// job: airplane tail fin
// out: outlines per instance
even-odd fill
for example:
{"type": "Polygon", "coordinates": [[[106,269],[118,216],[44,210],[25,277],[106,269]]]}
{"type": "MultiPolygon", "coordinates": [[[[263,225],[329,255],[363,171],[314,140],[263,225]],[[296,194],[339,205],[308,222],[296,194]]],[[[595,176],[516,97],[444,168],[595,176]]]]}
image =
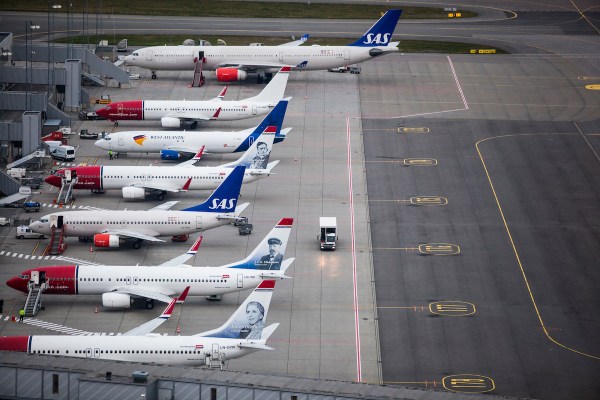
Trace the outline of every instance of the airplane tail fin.
{"type": "Polygon", "coordinates": [[[264,102],[270,102],[274,104],[283,99],[285,91],[291,68],[292,67],[287,66],[283,66],[280,70],[271,80],[260,93],[256,96],[248,100],[264,102]]]}
{"type": "Polygon", "coordinates": [[[247,151],[243,153],[239,159],[233,162],[221,165],[221,167],[227,167],[244,166],[250,170],[262,170],[267,168],[274,141],[275,133],[278,127],[272,126],[267,126],[264,131],[254,142],[247,151]]]}
{"type": "Polygon", "coordinates": [[[353,43],[349,44],[349,46],[371,47],[376,46],[388,46],[392,38],[393,33],[400,17],[402,10],[389,10],[359,39],[353,43]]]}
{"type": "Polygon", "coordinates": [[[269,232],[252,252],[244,260],[223,266],[229,268],[279,271],[283,274],[289,265],[286,264],[285,269],[282,268],[282,264],[292,227],[293,223],[293,218],[282,218],[273,229],[269,232]]]}
{"type": "Polygon", "coordinates": [[[246,139],[235,151],[236,152],[245,151],[249,149],[252,144],[256,141],[261,134],[263,134],[268,127],[275,127],[275,143],[282,140],[285,136],[292,128],[286,128],[282,130],[282,126],[288,104],[290,98],[286,98],[279,101],[275,107],[270,112],[261,122],[256,128],[254,128],[246,139]]]}
{"type": "Polygon", "coordinates": [[[274,328],[269,327],[265,328],[265,324],[275,284],[275,280],[264,280],[258,286],[247,298],[227,321],[227,322],[220,327],[212,330],[194,335],[194,336],[224,338],[235,338],[251,340],[251,339],[260,340],[264,339],[263,333],[266,329],[265,336],[267,337],[271,335],[274,328]]]}
{"type": "Polygon", "coordinates": [[[202,203],[182,210],[182,211],[201,212],[228,213],[235,212],[236,206],[238,200],[245,171],[245,166],[237,166],[223,181],[211,195],[207,200],[202,203]]]}

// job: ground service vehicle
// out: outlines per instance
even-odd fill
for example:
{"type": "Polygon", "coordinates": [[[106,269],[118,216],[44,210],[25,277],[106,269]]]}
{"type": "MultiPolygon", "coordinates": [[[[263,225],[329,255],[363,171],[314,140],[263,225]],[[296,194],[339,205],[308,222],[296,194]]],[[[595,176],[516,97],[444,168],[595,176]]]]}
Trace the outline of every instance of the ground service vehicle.
{"type": "Polygon", "coordinates": [[[26,212],[39,212],[40,210],[41,204],[38,202],[25,202],[23,206],[26,212]]]}
{"type": "Polygon", "coordinates": [[[51,147],[51,156],[56,159],[58,159],[64,161],[73,161],[75,158],[75,148],[72,146],[59,145],[61,146],[51,147]]]}
{"type": "Polygon", "coordinates": [[[320,233],[317,237],[320,242],[320,250],[335,250],[338,238],[337,233],[337,226],[336,217],[320,217],[320,233]]]}
{"type": "Polygon", "coordinates": [[[35,238],[44,239],[44,235],[32,231],[28,226],[23,225],[16,227],[16,238],[20,239],[31,238],[35,238]]]}

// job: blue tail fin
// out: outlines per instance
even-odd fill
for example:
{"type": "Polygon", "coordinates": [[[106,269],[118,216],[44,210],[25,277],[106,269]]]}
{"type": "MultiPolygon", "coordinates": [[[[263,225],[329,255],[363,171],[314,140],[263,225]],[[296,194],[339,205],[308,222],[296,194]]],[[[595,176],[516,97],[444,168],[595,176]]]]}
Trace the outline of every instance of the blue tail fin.
{"type": "Polygon", "coordinates": [[[194,335],[194,336],[224,338],[235,338],[251,340],[255,340],[266,339],[272,332],[269,331],[267,337],[263,337],[263,329],[267,330],[265,324],[275,284],[275,280],[263,280],[259,285],[230,317],[227,322],[220,327],[212,330],[194,335]]]}
{"type": "Polygon", "coordinates": [[[223,181],[204,203],[181,210],[183,211],[204,212],[227,213],[233,212],[235,211],[242,184],[245,171],[245,166],[236,166],[233,170],[223,181]]]}
{"type": "Polygon", "coordinates": [[[401,14],[402,10],[389,10],[358,40],[348,46],[372,47],[373,46],[387,46],[390,42],[394,31],[401,14]]]}
{"type": "Polygon", "coordinates": [[[275,138],[276,140],[280,138],[284,138],[285,136],[280,134],[289,99],[288,97],[279,101],[273,109],[235,151],[236,152],[246,151],[265,130],[269,126],[276,126],[275,138]]]}

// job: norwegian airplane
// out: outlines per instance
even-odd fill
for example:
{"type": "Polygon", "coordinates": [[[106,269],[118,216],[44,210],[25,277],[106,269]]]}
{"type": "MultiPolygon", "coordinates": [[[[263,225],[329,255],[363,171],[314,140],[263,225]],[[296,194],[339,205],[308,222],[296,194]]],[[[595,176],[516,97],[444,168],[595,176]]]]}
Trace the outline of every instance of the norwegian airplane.
{"type": "Polygon", "coordinates": [[[24,352],[31,354],[82,358],[192,366],[219,365],[223,368],[225,361],[238,358],[259,350],[274,350],[265,343],[280,324],[265,325],[275,284],[275,280],[264,280],[258,286],[246,299],[223,325],[216,329],[189,336],[165,336],[151,333],[171,317],[176,302],[175,298],[160,316],[134,329],[119,335],[95,335],[91,339],[88,332],[79,331],[80,335],[43,335],[0,337],[0,350],[24,352]]]}
{"type": "Polygon", "coordinates": [[[250,254],[243,260],[217,267],[195,267],[184,264],[196,254],[202,238],[200,236],[189,250],[183,254],[157,266],[117,266],[95,265],[44,266],[26,270],[5,282],[9,287],[28,294],[30,281],[43,285],[43,295],[102,295],[102,306],[109,308],[129,308],[136,298],[146,299],[146,308],[152,309],[155,301],[169,303],[174,296],[208,296],[212,299],[219,299],[224,294],[236,292],[255,287],[265,279],[286,279],[285,272],[293,262],[293,258],[283,260],[294,218],[282,218],[250,254]],[[273,251],[275,244],[281,257],[273,256],[274,262],[265,262],[263,257],[273,251]],[[187,292],[181,293],[182,285],[188,285],[187,292]]]}
{"type": "Polygon", "coordinates": [[[156,79],[156,70],[194,71],[197,61],[203,59],[203,70],[215,70],[217,79],[222,82],[245,80],[249,73],[258,73],[257,82],[260,83],[265,79],[269,80],[273,73],[285,65],[300,70],[324,70],[362,62],[385,54],[399,51],[397,46],[400,42],[391,42],[393,33],[401,14],[401,10],[388,10],[360,39],[346,46],[187,46],[159,46],[142,48],[125,57],[126,64],[152,70],[152,79],[156,79]]]}
{"type": "Polygon", "coordinates": [[[201,132],[179,131],[123,131],[109,134],[95,142],[96,146],[108,151],[132,153],[159,153],[162,160],[177,160],[184,157],[196,154],[203,147],[205,153],[211,153],[220,154],[246,151],[268,126],[276,126],[274,143],[282,142],[292,128],[281,129],[289,99],[285,98],[279,102],[257,127],[238,131],[224,132],[226,131],[201,132]]]}
{"type": "Polygon", "coordinates": [[[191,165],[202,157],[202,148],[195,157],[176,166],[89,166],[60,169],[44,180],[51,185],[60,188],[64,185],[72,185],[72,189],[88,189],[95,193],[102,193],[106,190],[121,190],[124,199],[141,200],[145,199],[147,194],[156,193],[158,201],[162,201],[168,192],[177,193],[182,191],[215,189],[226,179],[236,166],[242,166],[246,167],[243,178],[243,184],[268,177],[279,161],[269,162],[276,130],[276,126],[267,126],[245,153],[236,161],[218,166],[210,166],[198,167],[191,165]]]}
{"type": "Polygon", "coordinates": [[[245,170],[245,166],[237,166],[205,202],[179,211],[173,211],[169,209],[178,201],[168,202],[148,210],[106,210],[62,211],[46,215],[28,226],[35,232],[51,235],[54,229],[62,229],[65,237],[78,236],[83,242],[92,239],[95,247],[119,247],[128,239],[133,239],[133,248],[140,248],[143,241],[163,242],[158,236],[167,236],[182,235],[206,230],[221,226],[238,219],[241,212],[250,204],[248,202],[236,207],[245,170]]]}
{"type": "Polygon", "coordinates": [[[216,99],[204,101],[168,100],[135,100],[116,102],[107,105],[95,111],[97,115],[114,122],[116,127],[119,120],[160,120],[163,128],[180,128],[183,122],[190,122],[192,130],[196,128],[198,121],[206,121],[210,120],[229,121],[245,119],[267,114],[283,98],[291,67],[284,66],[277,69],[280,71],[265,88],[256,96],[243,100],[227,101],[223,100],[227,87],[224,89],[216,99]]]}

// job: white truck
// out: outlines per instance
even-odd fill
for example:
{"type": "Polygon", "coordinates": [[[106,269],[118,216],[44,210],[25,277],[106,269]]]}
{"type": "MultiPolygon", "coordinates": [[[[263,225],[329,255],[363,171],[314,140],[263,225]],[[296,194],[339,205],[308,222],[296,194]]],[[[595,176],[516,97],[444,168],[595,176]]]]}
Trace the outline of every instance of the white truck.
{"type": "Polygon", "coordinates": [[[320,243],[320,250],[335,250],[338,239],[337,232],[337,224],[336,217],[320,217],[320,233],[317,237],[320,243]]]}
{"type": "Polygon", "coordinates": [[[50,154],[53,158],[65,161],[73,161],[75,158],[75,148],[72,146],[62,145],[60,141],[45,141],[49,148],[50,154]]]}

